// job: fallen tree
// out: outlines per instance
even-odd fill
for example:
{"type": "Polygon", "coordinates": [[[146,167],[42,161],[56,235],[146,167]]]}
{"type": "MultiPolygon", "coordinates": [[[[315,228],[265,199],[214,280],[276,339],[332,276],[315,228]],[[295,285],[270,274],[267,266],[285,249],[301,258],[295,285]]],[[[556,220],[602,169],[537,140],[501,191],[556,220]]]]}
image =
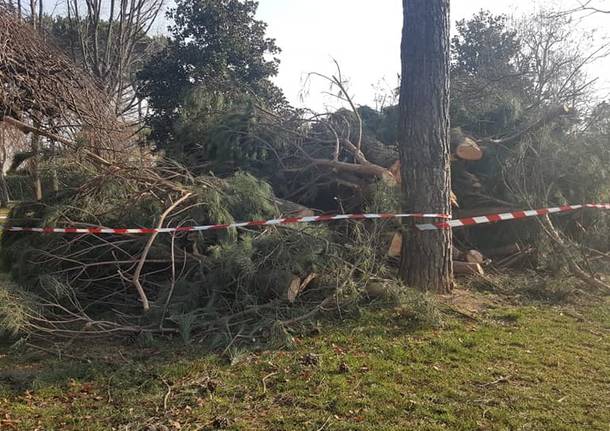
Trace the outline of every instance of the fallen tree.
{"type": "MultiPolygon", "coordinates": [[[[264,228],[146,235],[83,235],[65,234],[43,235],[7,231],[2,239],[2,258],[20,287],[11,291],[8,300],[0,305],[0,319],[19,314],[19,330],[36,340],[39,336],[65,338],[136,334],[177,334],[187,342],[197,336],[214,347],[225,347],[241,337],[247,340],[286,336],[290,326],[306,324],[319,313],[359,301],[371,281],[392,276],[377,249],[381,243],[378,235],[359,225],[326,226],[305,224],[294,226],[268,226],[264,228]]],[[[175,166],[164,164],[139,172],[127,168],[109,173],[93,164],[86,169],[73,169],[73,186],[67,185],[59,196],[47,202],[21,204],[12,209],[7,225],[86,227],[90,226],[179,227],[271,218],[304,210],[301,206],[276,198],[268,185],[244,172],[224,179],[191,175],[175,166]]]]}
{"type": "MultiPolygon", "coordinates": [[[[1,101],[3,125],[34,140],[24,159],[35,158],[41,172],[56,171],[57,189],[35,202],[22,202],[11,211],[8,226],[91,227],[176,227],[332,212],[400,212],[400,167],[395,143],[372,131],[363,112],[348,96],[339,76],[334,81],[350,108],[321,114],[292,109],[273,111],[249,99],[207,118],[203,133],[193,133],[187,121],[180,139],[192,139],[193,163],[187,168],[148,148],[130,125],[112,115],[99,88],[23,23],[0,13],[0,36],[9,48],[0,53],[1,101]]],[[[399,256],[403,232],[396,222],[382,221],[363,224],[277,226],[254,229],[150,235],[43,235],[7,232],[2,239],[2,258],[17,282],[0,305],[0,320],[19,322],[23,331],[34,336],[103,336],[111,334],[178,334],[188,341],[194,334],[224,348],[239,340],[282,335],[289,339],[288,325],[305,323],[320,313],[368,296],[380,286],[393,286],[395,258],[399,256]]],[[[475,216],[533,205],[527,198],[543,196],[543,192],[517,193],[505,171],[527,179],[532,166],[515,162],[542,158],[526,144],[554,130],[567,116],[565,109],[548,109],[548,113],[525,119],[518,131],[503,138],[478,137],[456,128],[452,133],[455,215],[475,216]]],[[[506,267],[534,265],[539,232],[534,222],[515,228],[490,226],[456,233],[454,271],[477,278],[488,264],[506,267]]]]}
{"type": "MultiPolygon", "coordinates": [[[[317,307],[326,297],[336,295],[338,289],[324,276],[317,277],[313,300],[299,301],[310,280],[288,302],[285,295],[295,274],[304,277],[333,263],[321,254],[334,248],[324,227],[302,226],[294,229],[270,227],[259,232],[188,233],[156,236],[112,235],[58,235],[48,236],[7,233],[2,238],[2,257],[19,286],[6,297],[13,300],[1,303],[0,318],[22,323],[20,330],[25,334],[63,336],[158,332],[180,333],[187,339],[191,332],[218,329],[228,339],[246,328],[253,334],[264,327],[268,329],[282,316],[290,320],[317,307]],[[255,324],[265,309],[273,312],[259,325],[255,324]],[[9,318],[16,310],[21,312],[20,319],[9,318]]],[[[143,148],[129,125],[114,116],[110,99],[91,79],[26,23],[8,10],[0,9],[0,40],[4,48],[0,54],[0,119],[4,124],[31,137],[32,151],[19,162],[34,159],[39,170],[51,164],[61,170],[61,186],[53,196],[37,196],[39,203],[24,202],[13,207],[7,226],[176,226],[223,223],[298,214],[311,214],[309,208],[276,196],[267,184],[243,172],[223,178],[196,174],[143,148]]]]}

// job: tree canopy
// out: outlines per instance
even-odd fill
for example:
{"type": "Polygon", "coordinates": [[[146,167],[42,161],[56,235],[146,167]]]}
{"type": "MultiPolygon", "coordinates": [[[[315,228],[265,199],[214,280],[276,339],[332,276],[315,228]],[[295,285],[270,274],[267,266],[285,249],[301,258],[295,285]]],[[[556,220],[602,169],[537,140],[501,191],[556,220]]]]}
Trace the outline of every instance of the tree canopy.
{"type": "Polygon", "coordinates": [[[226,107],[246,97],[252,97],[267,105],[276,106],[284,102],[282,92],[269,79],[278,73],[279,60],[276,56],[280,51],[274,40],[266,36],[266,24],[254,18],[259,3],[254,1],[226,0],[180,0],[167,16],[173,22],[166,48],[153,57],[139,74],[142,85],[140,92],[148,101],[151,112],[149,120],[158,144],[171,142],[175,131],[175,125],[187,100],[196,92],[207,101],[200,108],[211,112],[221,107],[226,107]]]}

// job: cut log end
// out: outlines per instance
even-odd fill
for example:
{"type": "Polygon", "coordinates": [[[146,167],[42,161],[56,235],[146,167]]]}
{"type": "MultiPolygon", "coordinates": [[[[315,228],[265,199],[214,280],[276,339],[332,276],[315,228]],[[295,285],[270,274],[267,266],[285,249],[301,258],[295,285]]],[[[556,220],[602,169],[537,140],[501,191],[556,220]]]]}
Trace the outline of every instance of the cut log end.
{"type": "Polygon", "coordinates": [[[485,264],[486,260],[485,256],[477,250],[473,250],[463,251],[458,249],[457,247],[453,246],[452,249],[453,257],[454,261],[460,261],[468,263],[473,263],[481,265],[485,264]]]}
{"type": "Polygon", "coordinates": [[[456,194],[452,191],[450,194],[450,203],[452,207],[459,208],[459,202],[456,194]]]}
{"type": "Polygon", "coordinates": [[[287,299],[291,304],[295,302],[297,298],[311,283],[318,275],[315,273],[310,273],[303,281],[299,276],[294,276],[289,284],[288,289],[286,295],[287,299]]]}
{"type": "Polygon", "coordinates": [[[401,183],[401,177],[400,166],[401,168],[400,160],[396,160],[391,166],[389,169],[389,171],[398,185],[402,184],[401,183]]]}
{"type": "Polygon", "coordinates": [[[484,155],[484,152],[480,146],[473,140],[469,138],[465,138],[463,142],[456,147],[456,156],[460,159],[468,161],[478,161],[482,159],[484,155]]]}
{"type": "Polygon", "coordinates": [[[393,236],[391,242],[387,255],[392,258],[396,258],[401,256],[402,240],[402,234],[398,232],[396,232],[393,236]]]}
{"type": "Polygon", "coordinates": [[[297,203],[275,197],[274,196],[273,202],[283,216],[296,217],[306,217],[315,215],[313,210],[297,203]]]}
{"type": "Polygon", "coordinates": [[[453,266],[454,274],[459,275],[484,275],[485,273],[483,268],[480,264],[476,263],[464,262],[458,261],[454,261],[453,266]]]}
{"type": "Polygon", "coordinates": [[[475,263],[481,265],[485,264],[485,259],[484,255],[480,252],[476,250],[469,250],[465,255],[466,261],[470,263],[475,263]]]}

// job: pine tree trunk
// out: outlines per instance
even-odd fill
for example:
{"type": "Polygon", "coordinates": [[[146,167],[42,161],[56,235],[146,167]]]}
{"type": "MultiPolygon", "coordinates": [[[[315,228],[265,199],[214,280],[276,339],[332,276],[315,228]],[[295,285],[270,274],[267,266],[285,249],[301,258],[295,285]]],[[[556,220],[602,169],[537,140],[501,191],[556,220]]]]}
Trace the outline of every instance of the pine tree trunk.
{"type": "MultiPolygon", "coordinates": [[[[404,191],[405,211],[451,213],[450,197],[451,193],[449,130],[449,0],[403,0],[404,23],[402,45],[402,75],[400,102],[399,147],[400,151],[402,183],[404,191]]],[[[448,230],[421,232],[409,228],[409,238],[403,242],[400,273],[407,285],[421,289],[445,293],[451,291],[453,284],[451,245],[452,232],[448,230]]]]}

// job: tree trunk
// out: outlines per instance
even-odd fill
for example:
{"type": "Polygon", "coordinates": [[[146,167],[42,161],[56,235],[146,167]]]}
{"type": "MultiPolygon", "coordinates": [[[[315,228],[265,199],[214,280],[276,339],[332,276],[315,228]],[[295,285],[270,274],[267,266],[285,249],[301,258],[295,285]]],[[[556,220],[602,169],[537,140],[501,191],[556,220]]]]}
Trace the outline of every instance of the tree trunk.
{"type": "Polygon", "coordinates": [[[0,161],[0,207],[4,208],[8,207],[10,197],[9,196],[8,187],[4,173],[5,165],[7,157],[7,151],[6,132],[4,124],[0,122],[0,152],[1,156],[0,161]]]}
{"type": "Polygon", "coordinates": [[[31,23],[34,28],[38,27],[37,26],[37,21],[36,17],[37,13],[37,5],[36,0],[30,0],[30,5],[31,23]]]}
{"type": "Polygon", "coordinates": [[[43,26],[42,20],[43,20],[44,9],[43,0],[39,0],[38,7],[38,26],[41,30],[43,26]]]}
{"type": "MultiPolygon", "coordinates": [[[[34,155],[31,159],[31,169],[35,199],[37,201],[42,201],[43,197],[42,192],[42,183],[41,179],[39,162],[40,160],[40,144],[41,138],[39,134],[33,133],[31,137],[31,150],[34,155]]],[[[40,125],[39,122],[34,118],[34,127],[39,129],[40,125]]]]}
{"type": "Polygon", "coordinates": [[[8,191],[8,186],[4,172],[0,172],[0,207],[3,208],[8,208],[10,200],[9,189],[8,191]]]}
{"type": "MultiPolygon", "coordinates": [[[[405,211],[451,213],[450,197],[451,192],[449,131],[449,0],[403,0],[404,23],[402,45],[402,76],[400,99],[399,147],[400,151],[402,183],[404,192],[405,211]]],[[[422,232],[411,228],[408,240],[403,241],[400,273],[405,282],[412,287],[444,293],[450,292],[453,285],[451,246],[452,230],[441,230],[422,232]]]]}

